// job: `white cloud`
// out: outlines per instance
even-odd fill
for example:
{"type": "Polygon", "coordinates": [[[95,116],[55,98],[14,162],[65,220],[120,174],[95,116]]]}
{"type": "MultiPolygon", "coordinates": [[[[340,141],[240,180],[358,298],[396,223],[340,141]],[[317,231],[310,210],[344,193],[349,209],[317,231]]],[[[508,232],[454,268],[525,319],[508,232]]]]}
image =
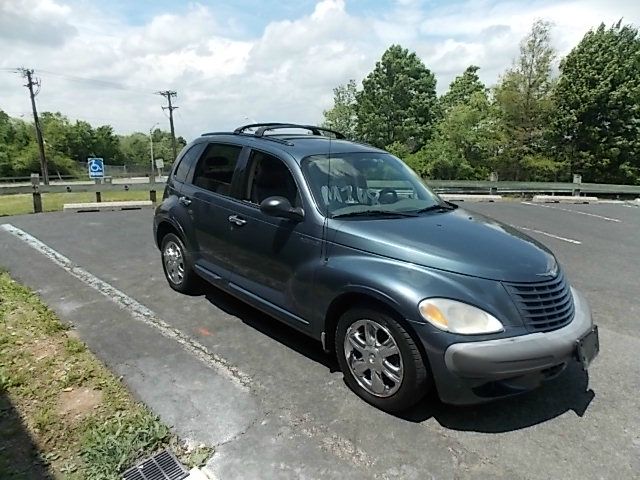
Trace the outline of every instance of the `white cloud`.
{"type": "MultiPolygon", "coordinates": [[[[415,0],[398,0],[383,14],[354,13],[352,5],[341,0],[322,0],[305,16],[274,21],[248,39],[229,34],[236,20],[218,16],[215,8],[192,3],[180,10],[163,13],[140,25],[131,25],[98,4],[74,3],[73,9],[63,0],[0,0],[0,67],[29,66],[41,71],[43,86],[38,101],[40,110],[60,111],[73,118],[83,118],[95,124],[112,123],[118,132],[145,131],[156,122],[167,123],[160,108],[163,99],[151,93],[168,88],[178,90],[176,132],[190,138],[204,131],[232,128],[250,120],[320,122],[322,110],[330,106],[333,87],[352,78],[359,80],[370,71],[384,50],[393,42],[416,51],[437,75],[439,92],[470,63],[481,66],[480,75],[490,85],[511,63],[522,37],[536,18],[544,18],[555,22],[554,41],[561,54],[566,54],[586,31],[603,21],[609,25],[622,16],[627,23],[640,21],[640,4],[622,0],[598,1],[537,1],[528,3],[500,0],[472,0],[434,8],[415,0]],[[46,72],[97,79],[121,85],[124,89],[106,88],[112,84],[76,81],[46,72]]],[[[28,96],[18,75],[0,71],[1,107],[13,115],[29,112],[28,96]]]]}
{"type": "Polygon", "coordinates": [[[38,44],[45,47],[58,46],[77,32],[70,22],[70,9],[66,6],[56,3],[52,0],[3,0],[0,4],[0,38],[3,42],[14,43],[38,44]]]}

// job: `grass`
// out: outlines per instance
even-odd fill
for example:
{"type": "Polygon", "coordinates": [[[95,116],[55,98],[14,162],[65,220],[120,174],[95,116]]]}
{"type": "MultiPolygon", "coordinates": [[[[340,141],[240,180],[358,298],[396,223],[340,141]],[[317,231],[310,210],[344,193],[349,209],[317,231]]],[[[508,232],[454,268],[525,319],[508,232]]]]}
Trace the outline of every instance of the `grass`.
{"type": "Polygon", "coordinates": [[[165,425],[141,403],[135,401],[122,383],[111,374],[86,347],[31,291],[12,280],[6,272],[0,272],[0,478],[7,480],[39,478],[108,480],[121,478],[122,472],[137,460],[169,445],[186,464],[202,463],[213,451],[205,448],[186,451],[165,425]]]}
{"type": "MultiPolygon", "coordinates": [[[[48,193],[42,194],[43,211],[47,212],[54,211],[61,211],[64,203],[95,202],[96,200],[95,193],[89,192],[82,193],[48,193]]],[[[33,213],[33,202],[31,194],[0,195],[0,216],[15,215],[22,214],[33,213]]],[[[102,192],[102,201],[114,201],[145,200],[149,200],[149,192],[145,191],[114,191],[114,192],[102,192]]]]}

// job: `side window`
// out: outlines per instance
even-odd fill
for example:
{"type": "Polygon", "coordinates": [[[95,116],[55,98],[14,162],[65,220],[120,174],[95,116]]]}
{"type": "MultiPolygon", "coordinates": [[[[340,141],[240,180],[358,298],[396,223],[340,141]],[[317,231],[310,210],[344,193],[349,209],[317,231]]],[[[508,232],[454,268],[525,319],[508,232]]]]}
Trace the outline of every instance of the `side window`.
{"type": "Polygon", "coordinates": [[[175,170],[173,176],[174,180],[181,182],[185,182],[190,168],[193,163],[195,156],[199,150],[199,145],[194,145],[184,154],[180,160],[178,165],[175,170]]]}
{"type": "Polygon", "coordinates": [[[281,196],[287,198],[290,202],[292,206],[301,206],[301,202],[298,190],[294,179],[290,171],[283,161],[273,156],[257,151],[252,151],[250,159],[250,166],[247,184],[243,199],[258,205],[265,199],[272,196],[281,196]]]}
{"type": "Polygon", "coordinates": [[[197,163],[193,178],[193,184],[201,188],[217,193],[225,195],[229,194],[232,179],[239,155],[243,147],[239,146],[213,143],[208,145],[197,163]]]}

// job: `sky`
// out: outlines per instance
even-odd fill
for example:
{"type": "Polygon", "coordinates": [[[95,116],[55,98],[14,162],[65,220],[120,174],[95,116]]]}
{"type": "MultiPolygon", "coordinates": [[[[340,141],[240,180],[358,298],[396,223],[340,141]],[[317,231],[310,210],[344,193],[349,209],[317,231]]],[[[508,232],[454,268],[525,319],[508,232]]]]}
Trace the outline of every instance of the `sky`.
{"type": "Polygon", "coordinates": [[[452,79],[471,64],[479,65],[481,79],[491,87],[517,56],[519,43],[537,18],[553,22],[553,44],[560,58],[568,53],[590,28],[619,21],[640,25],[640,0],[537,0],[529,1],[503,0],[261,0],[209,1],[145,0],[0,0],[0,108],[12,116],[31,119],[30,102],[22,77],[13,71],[17,67],[33,68],[42,84],[37,100],[39,111],[59,111],[70,118],[87,120],[93,125],[111,124],[117,133],[147,132],[157,124],[168,130],[166,112],[161,109],[165,99],[153,92],[170,89],[177,91],[175,118],[176,133],[190,139],[207,131],[230,130],[242,124],[264,121],[321,123],[323,110],[332,106],[333,88],[353,78],[360,84],[389,45],[397,44],[416,52],[436,77],[438,94],[444,93],[452,79]]]}

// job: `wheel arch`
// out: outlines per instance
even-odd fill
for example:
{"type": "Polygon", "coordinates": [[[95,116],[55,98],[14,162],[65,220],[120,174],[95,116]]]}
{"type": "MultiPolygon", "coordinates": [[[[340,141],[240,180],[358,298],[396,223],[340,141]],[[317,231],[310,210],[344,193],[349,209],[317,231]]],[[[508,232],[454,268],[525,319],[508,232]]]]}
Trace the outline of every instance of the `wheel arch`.
{"type": "Polygon", "coordinates": [[[187,241],[183,231],[171,221],[165,218],[159,222],[156,231],[156,244],[160,249],[161,247],[162,240],[168,233],[172,233],[179,237],[185,245],[187,245],[187,241]]]}
{"type": "Polygon", "coordinates": [[[335,333],[338,322],[341,316],[348,310],[356,307],[377,308],[382,310],[392,316],[399,323],[404,327],[418,347],[424,363],[429,368],[426,352],[413,326],[400,312],[399,306],[395,300],[379,292],[368,289],[358,289],[344,292],[336,297],[331,303],[325,315],[324,326],[323,330],[325,337],[324,347],[327,351],[335,354],[335,333]]]}

